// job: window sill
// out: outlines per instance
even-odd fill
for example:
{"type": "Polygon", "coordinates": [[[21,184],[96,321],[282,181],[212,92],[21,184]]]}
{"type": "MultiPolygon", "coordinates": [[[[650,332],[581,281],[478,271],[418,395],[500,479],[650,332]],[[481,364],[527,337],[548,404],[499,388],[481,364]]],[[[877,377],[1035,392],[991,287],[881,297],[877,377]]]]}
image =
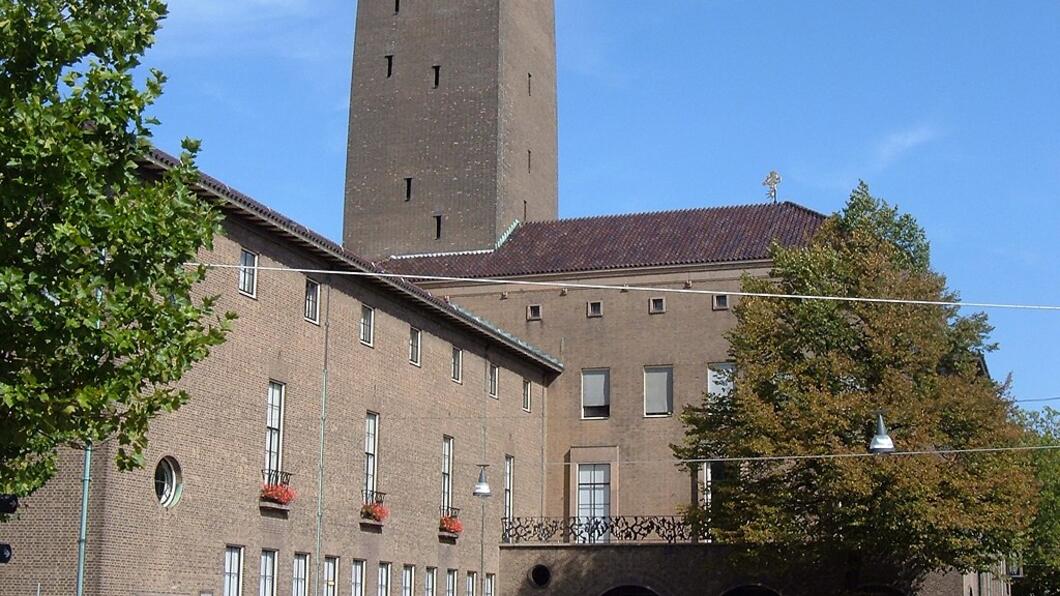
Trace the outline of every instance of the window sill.
{"type": "Polygon", "coordinates": [[[668,413],[652,414],[648,413],[644,414],[644,418],[670,418],[674,417],[672,412],[668,413]]]}
{"type": "Polygon", "coordinates": [[[532,413],[532,410],[527,408],[522,408],[522,411],[526,413],[532,413]]]}
{"type": "Polygon", "coordinates": [[[455,533],[448,532],[442,531],[438,531],[438,538],[440,543],[451,544],[455,544],[460,535],[455,533]]]}
{"type": "Polygon", "coordinates": [[[359,522],[361,530],[365,532],[381,534],[383,529],[384,524],[375,520],[365,519],[361,519],[359,522]]]}
{"type": "Polygon", "coordinates": [[[454,383],[460,385],[462,385],[462,379],[455,379],[451,378],[450,380],[454,383]]]}
{"type": "Polygon", "coordinates": [[[310,323],[319,327],[320,326],[319,319],[318,320],[314,320],[307,317],[303,317],[305,321],[310,323]]]}
{"type": "Polygon", "coordinates": [[[488,394],[488,397],[495,400],[499,400],[499,395],[493,394],[488,394]]]}
{"type": "Polygon", "coordinates": [[[363,340],[360,340],[360,344],[366,347],[370,348],[374,348],[374,343],[372,342],[367,342],[363,340]]]}
{"type": "Polygon", "coordinates": [[[270,510],[274,511],[287,512],[291,510],[291,504],[282,504],[261,499],[263,500],[259,500],[259,508],[265,510],[270,510]]]}
{"type": "Polygon", "coordinates": [[[581,420],[586,421],[588,421],[609,420],[610,416],[605,416],[607,417],[582,417],[581,420]]]}
{"type": "Polygon", "coordinates": [[[253,300],[257,300],[257,298],[256,293],[251,294],[246,292],[242,290],[238,290],[238,293],[243,296],[249,298],[253,300]]]}
{"type": "Polygon", "coordinates": [[[409,364],[418,368],[421,368],[421,363],[419,362],[411,361],[410,359],[409,364]]]}

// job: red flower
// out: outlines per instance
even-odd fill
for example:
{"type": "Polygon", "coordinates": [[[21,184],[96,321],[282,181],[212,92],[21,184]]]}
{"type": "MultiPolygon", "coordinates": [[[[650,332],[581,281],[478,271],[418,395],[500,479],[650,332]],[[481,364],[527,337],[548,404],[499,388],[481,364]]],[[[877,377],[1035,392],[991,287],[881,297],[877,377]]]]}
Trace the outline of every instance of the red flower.
{"type": "Polygon", "coordinates": [[[460,534],[463,530],[462,522],[456,516],[442,516],[439,522],[439,531],[455,534],[460,534]]]}
{"type": "Polygon", "coordinates": [[[389,516],[390,512],[388,508],[381,503],[365,503],[361,509],[361,518],[378,522],[384,522],[389,516]]]}
{"type": "Polygon", "coordinates": [[[294,490],[289,485],[273,484],[263,484],[261,489],[260,498],[263,500],[276,503],[283,505],[287,505],[294,500],[296,495],[294,490]]]}

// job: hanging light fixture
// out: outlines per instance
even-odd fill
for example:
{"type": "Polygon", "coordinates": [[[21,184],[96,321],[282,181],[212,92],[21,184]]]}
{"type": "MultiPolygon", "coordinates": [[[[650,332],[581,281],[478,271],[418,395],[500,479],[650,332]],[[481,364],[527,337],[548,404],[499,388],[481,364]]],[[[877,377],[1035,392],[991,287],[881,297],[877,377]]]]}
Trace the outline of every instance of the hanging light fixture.
{"type": "Polygon", "coordinates": [[[877,424],[876,433],[870,442],[868,450],[872,453],[879,454],[890,453],[895,451],[894,441],[890,437],[881,412],[877,416],[877,424]]]}
{"type": "Polygon", "coordinates": [[[486,476],[486,469],[489,464],[479,464],[480,471],[478,480],[474,487],[472,494],[475,497],[483,498],[483,499],[491,496],[491,489],[486,476]]]}

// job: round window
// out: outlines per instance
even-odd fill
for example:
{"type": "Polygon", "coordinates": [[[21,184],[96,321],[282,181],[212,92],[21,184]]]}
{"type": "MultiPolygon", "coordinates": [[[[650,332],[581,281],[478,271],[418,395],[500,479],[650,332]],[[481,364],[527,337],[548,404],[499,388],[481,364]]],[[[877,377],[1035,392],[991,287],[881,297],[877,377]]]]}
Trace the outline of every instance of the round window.
{"type": "Polygon", "coordinates": [[[160,460],[156,467],[154,476],[155,492],[159,503],[164,507],[172,507],[178,502],[181,495],[182,485],[180,466],[175,459],[167,456],[160,460]]]}
{"type": "Polygon", "coordinates": [[[551,579],[551,570],[546,565],[538,564],[532,567],[529,572],[528,575],[530,582],[534,587],[543,588],[547,586],[551,579]]]}

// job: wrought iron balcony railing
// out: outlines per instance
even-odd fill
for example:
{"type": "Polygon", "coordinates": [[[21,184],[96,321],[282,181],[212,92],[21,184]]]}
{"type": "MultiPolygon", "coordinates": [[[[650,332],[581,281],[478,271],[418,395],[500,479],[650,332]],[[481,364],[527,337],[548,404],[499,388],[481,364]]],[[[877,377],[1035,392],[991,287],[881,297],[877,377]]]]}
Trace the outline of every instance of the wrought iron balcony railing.
{"type": "Polygon", "coordinates": [[[582,543],[587,544],[604,543],[646,542],[687,543],[711,541],[710,532],[704,528],[698,529],[680,516],[619,516],[612,517],[530,518],[508,518],[502,520],[502,541],[509,544],[526,543],[582,543]]]}
{"type": "Polygon", "coordinates": [[[440,517],[447,517],[458,518],[459,516],[460,509],[455,507],[447,506],[441,506],[439,509],[439,513],[440,517]]]}
{"type": "Polygon", "coordinates": [[[384,503],[386,493],[373,490],[362,490],[362,504],[380,504],[384,503]]]}
{"type": "Polygon", "coordinates": [[[264,469],[261,471],[262,475],[263,483],[267,485],[274,485],[289,486],[292,475],[291,473],[279,470],[274,470],[264,469]]]}

